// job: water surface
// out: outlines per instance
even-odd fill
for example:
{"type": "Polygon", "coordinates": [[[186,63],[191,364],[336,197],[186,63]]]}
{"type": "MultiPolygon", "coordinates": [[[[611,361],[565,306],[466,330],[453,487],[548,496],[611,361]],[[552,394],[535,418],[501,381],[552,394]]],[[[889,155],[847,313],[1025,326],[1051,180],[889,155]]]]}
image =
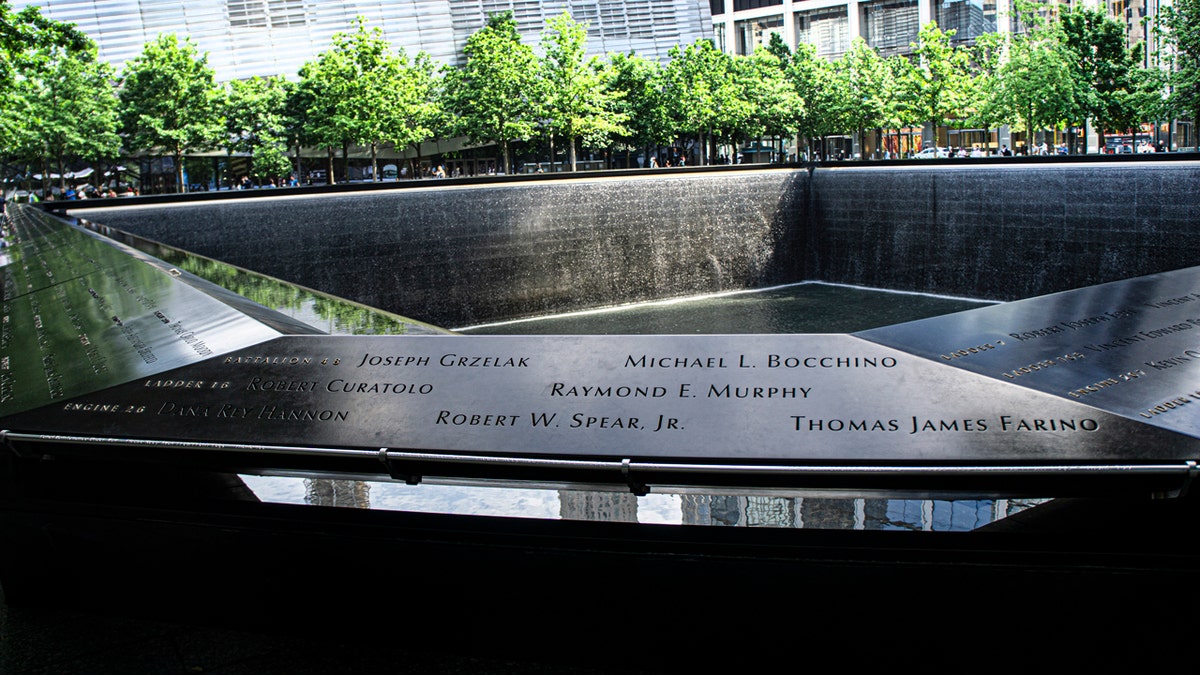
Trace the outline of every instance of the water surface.
{"type": "Polygon", "coordinates": [[[515,321],[456,328],[461,332],[498,335],[574,334],[730,334],[849,333],[977,308],[993,303],[976,300],[872,289],[815,282],[807,282],[768,289],[668,300],[515,321]]]}

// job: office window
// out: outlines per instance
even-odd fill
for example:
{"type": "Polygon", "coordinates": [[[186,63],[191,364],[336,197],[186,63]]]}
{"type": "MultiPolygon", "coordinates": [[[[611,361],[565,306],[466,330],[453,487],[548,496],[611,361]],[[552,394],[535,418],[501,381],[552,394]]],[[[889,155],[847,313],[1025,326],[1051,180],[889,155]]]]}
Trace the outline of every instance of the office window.
{"type": "Polygon", "coordinates": [[[919,32],[919,17],[917,0],[880,0],[860,5],[862,35],[869,45],[885,56],[910,51],[910,44],[917,40],[919,32]]]}
{"type": "Polygon", "coordinates": [[[782,36],[783,28],[783,19],[782,15],[737,21],[735,25],[737,55],[751,55],[757,47],[764,46],[769,43],[771,34],[778,33],[782,36]]]}
{"type": "Polygon", "coordinates": [[[818,55],[833,60],[845,53],[849,47],[849,26],[847,6],[840,6],[795,13],[795,23],[797,44],[806,43],[814,47],[818,55]]]}
{"type": "Polygon", "coordinates": [[[983,33],[996,31],[993,6],[993,17],[989,18],[982,0],[946,0],[935,5],[935,19],[939,27],[944,31],[955,30],[955,34],[952,38],[952,43],[963,43],[972,41],[983,33]]]}

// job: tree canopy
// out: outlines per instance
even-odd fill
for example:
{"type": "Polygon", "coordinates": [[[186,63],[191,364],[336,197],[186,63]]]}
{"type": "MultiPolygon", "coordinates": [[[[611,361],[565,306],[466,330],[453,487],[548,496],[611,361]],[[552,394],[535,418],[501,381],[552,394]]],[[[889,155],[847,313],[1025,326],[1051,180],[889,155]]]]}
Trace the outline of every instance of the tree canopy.
{"type": "Polygon", "coordinates": [[[606,78],[599,57],[586,58],[587,25],[576,23],[566,11],[549,20],[542,41],[542,47],[545,53],[543,109],[552,130],[568,140],[568,158],[571,172],[577,169],[576,140],[585,137],[595,140],[628,134],[628,130],[624,125],[629,116],[617,105],[623,92],[605,86],[606,78]]]}
{"type": "Polygon", "coordinates": [[[542,84],[538,59],[531,47],[522,43],[512,13],[506,12],[490,16],[487,26],[468,37],[464,52],[467,61],[462,68],[449,71],[447,79],[448,102],[459,131],[477,143],[497,143],[502,147],[504,172],[511,171],[510,142],[517,140],[528,140],[534,133],[541,114],[542,84]]]}
{"type": "Polygon", "coordinates": [[[263,179],[292,171],[285,154],[294,147],[298,173],[301,147],[326,148],[331,181],[336,149],[347,159],[351,146],[369,147],[376,179],[379,147],[416,148],[418,166],[424,140],[462,136],[474,144],[496,144],[505,173],[513,170],[513,144],[534,139],[565,142],[571,169],[577,168],[579,150],[626,150],[645,150],[647,158],[660,144],[681,147],[705,164],[732,144],[760,139],[801,137],[811,149],[823,138],[853,134],[859,147],[868,148],[868,131],[886,139],[879,151],[901,149],[900,136],[916,126],[988,129],[1008,125],[1028,133],[1081,127],[1090,120],[1103,132],[1122,132],[1175,115],[1200,117],[1200,0],[1179,0],[1161,10],[1156,34],[1168,48],[1159,55],[1126,49],[1123,25],[1095,9],[1050,8],[1033,0],[1013,0],[1021,29],[1015,33],[985,34],[960,44],[934,23],[922,27],[909,55],[886,58],[859,38],[836,60],[823,59],[809,43],[790,48],[778,34],[748,57],[720,52],[709,39],[674,47],[663,64],[629,54],[587,55],[588,26],[565,12],[548,20],[537,46],[524,42],[511,12],[497,14],[467,40],[461,66],[436,66],[427,54],[408,55],[360,17],[290,81],[285,77],[254,77],[217,87],[206,57],[189,41],[164,34],[149,42],[118,78],[97,56],[95,45],[74,27],[43,18],[35,7],[17,12],[0,0],[0,160],[58,167],[111,160],[117,155],[171,155],[182,190],[183,154],[216,146],[250,157],[251,173],[263,179]]]}
{"type": "Polygon", "coordinates": [[[221,95],[212,70],[207,64],[207,55],[201,54],[190,40],[179,41],[174,34],[164,34],[146,44],[142,53],[127,64],[120,88],[120,120],[127,150],[152,152],[157,148],[165,148],[174,159],[177,190],[184,191],[182,159],[185,151],[211,147],[219,142],[225,125],[220,112],[221,95]]]}
{"type": "Polygon", "coordinates": [[[1188,115],[1193,123],[1194,150],[1200,151],[1200,0],[1174,0],[1170,5],[1161,8],[1164,39],[1172,47],[1171,58],[1170,93],[1168,101],[1171,111],[1188,115]]]}

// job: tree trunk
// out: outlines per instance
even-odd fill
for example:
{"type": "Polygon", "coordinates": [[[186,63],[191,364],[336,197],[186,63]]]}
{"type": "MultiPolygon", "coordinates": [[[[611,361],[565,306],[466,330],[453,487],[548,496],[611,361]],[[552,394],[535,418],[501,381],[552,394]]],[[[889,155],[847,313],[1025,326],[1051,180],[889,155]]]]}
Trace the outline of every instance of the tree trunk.
{"type": "Polygon", "coordinates": [[[371,147],[372,167],[372,182],[378,182],[379,179],[378,174],[378,167],[377,154],[378,144],[376,141],[372,141],[370,147],[371,147]]]}
{"type": "Polygon", "coordinates": [[[577,172],[577,167],[576,140],[574,137],[568,137],[569,145],[568,155],[571,172],[577,172]]]}
{"type": "Polygon", "coordinates": [[[350,183],[349,167],[348,154],[349,142],[347,141],[342,144],[343,179],[345,183],[350,183]]]}
{"type": "Polygon", "coordinates": [[[509,159],[509,144],[506,138],[502,144],[502,149],[503,155],[502,159],[503,163],[501,173],[508,175],[509,159]]]}
{"type": "Polygon", "coordinates": [[[555,152],[554,135],[552,131],[549,136],[549,172],[552,173],[556,171],[555,166],[555,152]]]}
{"type": "Polygon", "coordinates": [[[175,165],[176,193],[181,193],[185,192],[182,157],[183,153],[183,149],[177,149],[174,159],[175,159],[175,165]]]}
{"type": "Polygon", "coordinates": [[[332,146],[327,148],[327,164],[326,168],[327,176],[327,184],[332,185],[336,184],[334,166],[334,150],[332,146]]]}

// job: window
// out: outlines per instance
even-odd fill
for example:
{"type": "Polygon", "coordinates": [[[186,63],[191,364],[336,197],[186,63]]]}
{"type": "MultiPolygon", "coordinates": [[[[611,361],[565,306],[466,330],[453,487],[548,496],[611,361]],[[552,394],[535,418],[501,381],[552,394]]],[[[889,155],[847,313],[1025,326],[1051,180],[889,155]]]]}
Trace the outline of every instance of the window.
{"type": "Polygon", "coordinates": [[[757,47],[768,44],[772,33],[779,33],[782,38],[783,22],[782,14],[768,17],[736,21],[735,26],[736,43],[737,55],[751,55],[757,47]]]}
{"type": "Polygon", "coordinates": [[[878,50],[885,56],[909,51],[910,44],[917,40],[919,32],[918,0],[879,0],[860,5],[863,36],[869,45],[878,50]]]}
{"type": "Polygon", "coordinates": [[[806,43],[815,47],[817,55],[830,59],[836,58],[847,52],[849,45],[849,26],[847,6],[841,6],[795,13],[795,21],[797,44],[806,43]]]}

